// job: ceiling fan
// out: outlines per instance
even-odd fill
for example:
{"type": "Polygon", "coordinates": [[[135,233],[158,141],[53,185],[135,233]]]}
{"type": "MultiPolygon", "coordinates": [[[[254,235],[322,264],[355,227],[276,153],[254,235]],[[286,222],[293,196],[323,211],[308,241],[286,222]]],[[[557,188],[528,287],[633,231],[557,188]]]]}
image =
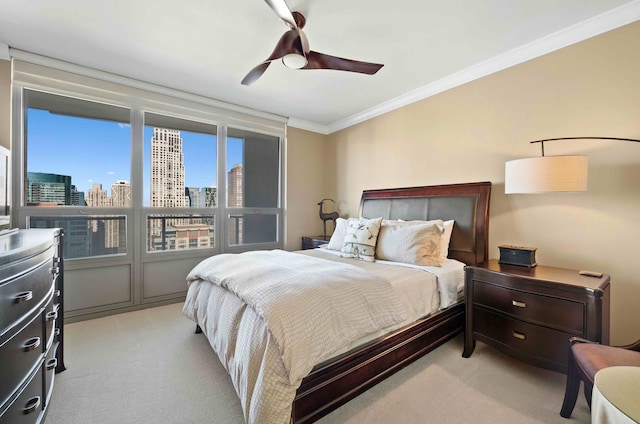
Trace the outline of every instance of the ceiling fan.
{"type": "Polygon", "coordinates": [[[310,50],[308,39],[302,30],[306,21],[305,17],[299,12],[291,12],[284,0],[264,0],[273,10],[291,29],[285,32],[268,58],[249,72],[242,81],[242,85],[249,85],[259,79],[273,61],[281,59],[285,66],[295,69],[328,69],[361,73],[371,75],[375,74],[384,65],[374,63],[364,62],[342,58],[321,53],[310,50]]]}

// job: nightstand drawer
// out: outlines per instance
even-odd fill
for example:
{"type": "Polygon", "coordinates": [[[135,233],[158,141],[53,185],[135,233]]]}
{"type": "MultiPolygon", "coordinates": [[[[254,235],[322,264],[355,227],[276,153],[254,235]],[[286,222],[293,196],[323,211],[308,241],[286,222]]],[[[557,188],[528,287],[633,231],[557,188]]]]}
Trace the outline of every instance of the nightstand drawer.
{"type": "Polygon", "coordinates": [[[569,339],[572,335],[568,333],[527,323],[516,319],[512,319],[478,308],[474,308],[474,332],[489,338],[506,348],[529,355],[532,359],[544,362],[549,361],[563,367],[567,363],[569,339]]]}
{"type": "Polygon", "coordinates": [[[549,296],[519,291],[504,287],[475,280],[474,285],[474,305],[481,305],[536,324],[541,324],[578,335],[584,335],[584,325],[585,307],[583,303],[549,296]]]}

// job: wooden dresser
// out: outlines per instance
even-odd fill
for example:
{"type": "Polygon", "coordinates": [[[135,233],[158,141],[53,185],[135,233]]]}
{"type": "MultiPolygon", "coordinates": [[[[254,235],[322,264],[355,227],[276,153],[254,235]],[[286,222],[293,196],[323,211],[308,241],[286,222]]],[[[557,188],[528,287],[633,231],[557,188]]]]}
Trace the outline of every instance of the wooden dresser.
{"type": "Polygon", "coordinates": [[[65,370],[63,359],[63,278],[62,229],[28,229],[0,233],[0,424],[30,424],[43,422],[53,388],[54,373],[65,370]]]}
{"type": "Polygon", "coordinates": [[[580,275],[578,270],[541,266],[530,268],[519,266],[499,264],[497,260],[491,260],[477,267],[469,266],[465,268],[465,342],[463,357],[470,357],[475,347],[475,341],[479,340],[529,364],[566,373],[570,337],[577,336],[609,345],[610,277],[606,274],[599,278],[580,275]]]}

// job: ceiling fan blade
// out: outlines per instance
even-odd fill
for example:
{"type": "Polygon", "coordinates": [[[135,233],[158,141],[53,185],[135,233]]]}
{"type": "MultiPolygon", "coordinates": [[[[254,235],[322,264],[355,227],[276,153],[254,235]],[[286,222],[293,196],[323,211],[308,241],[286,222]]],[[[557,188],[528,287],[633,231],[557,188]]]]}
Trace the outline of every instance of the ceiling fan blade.
{"type": "Polygon", "coordinates": [[[293,53],[303,54],[302,39],[297,30],[291,29],[283,34],[270,56],[265,60],[270,61],[278,59],[288,54],[293,53]]]}
{"type": "Polygon", "coordinates": [[[285,1],[286,0],[264,0],[278,16],[290,26],[293,28],[298,28],[298,26],[291,11],[285,1]]]}
{"type": "Polygon", "coordinates": [[[302,69],[329,69],[353,72],[361,73],[370,75],[374,74],[385,65],[379,64],[374,63],[357,61],[333,56],[313,51],[309,51],[306,56],[309,63],[302,69]]]}
{"type": "Polygon", "coordinates": [[[241,82],[244,85],[250,85],[262,76],[272,61],[279,59],[290,53],[295,53],[303,55],[303,41],[297,30],[291,29],[283,34],[269,57],[262,63],[251,70],[241,82]]]}
{"type": "Polygon", "coordinates": [[[244,78],[241,83],[243,85],[250,85],[254,82],[259,79],[269,66],[271,62],[270,61],[266,61],[257,66],[250,71],[244,78]]]}

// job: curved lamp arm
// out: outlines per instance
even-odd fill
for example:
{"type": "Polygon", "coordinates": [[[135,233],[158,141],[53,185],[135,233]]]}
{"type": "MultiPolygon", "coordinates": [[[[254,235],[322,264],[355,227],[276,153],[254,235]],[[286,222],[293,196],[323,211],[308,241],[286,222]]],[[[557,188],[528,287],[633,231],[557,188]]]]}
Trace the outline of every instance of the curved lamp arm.
{"type": "Polygon", "coordinates": [[[550,141],[565,140],[588,139],[610,140],[627,141],[636,142],[640,142],[640,140],[636,139],[625,138],[609,137],[562,137],[560,138],[553,138],[537,140],[529,142],[532,144],[535,143],[541,143],[542,156],[544,156],[544,142],[550,141]]]}

